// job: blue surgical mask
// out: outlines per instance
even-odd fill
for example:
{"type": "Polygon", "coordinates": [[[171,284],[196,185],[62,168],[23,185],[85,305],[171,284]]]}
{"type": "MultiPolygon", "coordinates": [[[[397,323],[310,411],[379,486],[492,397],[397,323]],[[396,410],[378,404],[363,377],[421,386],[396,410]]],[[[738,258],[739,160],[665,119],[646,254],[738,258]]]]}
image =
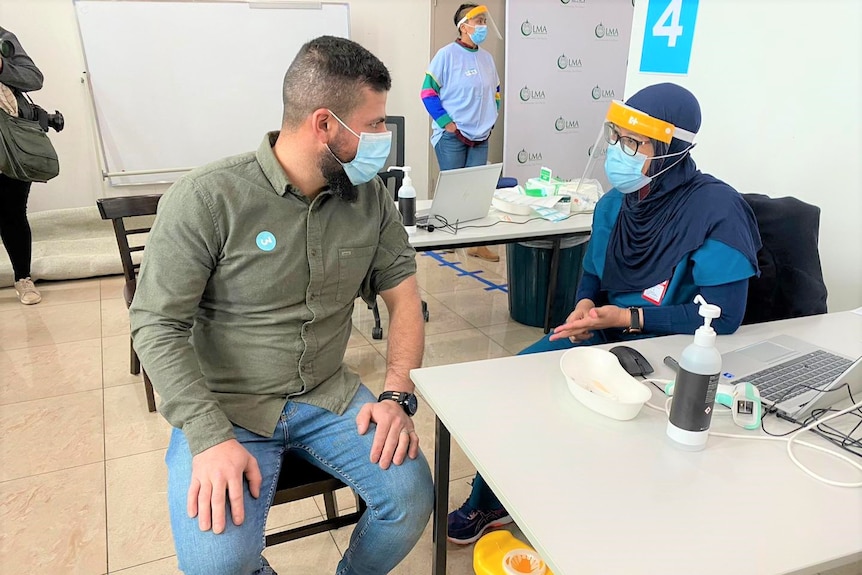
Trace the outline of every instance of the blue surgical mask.
{"type": "Polygon", "coordinates": [[[349,162],[343,162],[333,153],[334,157],[341,163],[346,174],[354,186],[370,182],[383,168],[390,153],[392,135],[390,131],[379,133],[363,132],[358,134],[345,124],[339,117],[329,110],[332,115],[338,122],[359,139],[359,143],[355,158],[349,162]]]}
{"type": "Polygon", "coordinates": [[[627,155],[621,148],[621,142],[608,146],[605,163],[605,171],[611,185],[621,193],[626,194],[634,192],[642,188],[650,182],[651,178],[643,174],[643,168],[648,156],[637,152],[634,156],[627,155]]]}
{"type": "Polygon", "coordinates": [[[472,42],[478,45],[485,41],[487,34],[487,25],[476,25],[473,32],[469,35],[472,42]]]}

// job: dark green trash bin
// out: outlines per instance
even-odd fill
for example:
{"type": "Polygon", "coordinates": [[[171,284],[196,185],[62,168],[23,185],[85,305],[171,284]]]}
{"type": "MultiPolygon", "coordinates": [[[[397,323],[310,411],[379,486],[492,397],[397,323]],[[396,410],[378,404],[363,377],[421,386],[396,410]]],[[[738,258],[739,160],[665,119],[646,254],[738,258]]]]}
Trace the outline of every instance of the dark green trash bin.
{"type": "MultiPolygon", "coordinates": [[[[523,324],[543,328],[544,322],[553,243],[549,239],[530,242],[507,244],[508,299],[510,316],[514,320],[523,324]]],[[[575,307],[577,287],[582,273],[582,264],[588,240],[583,236],[562,238],[555,299],[551,315],[551,328],[562,324],[575,307]]]]}

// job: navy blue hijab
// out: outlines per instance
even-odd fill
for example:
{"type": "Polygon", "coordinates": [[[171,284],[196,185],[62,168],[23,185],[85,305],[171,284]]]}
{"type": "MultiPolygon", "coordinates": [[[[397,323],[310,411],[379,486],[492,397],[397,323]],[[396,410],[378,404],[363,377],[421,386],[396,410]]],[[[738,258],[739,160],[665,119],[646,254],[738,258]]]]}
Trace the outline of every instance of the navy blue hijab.
{"type": "MultiPolygon", "coordinates": [[[[761,244],[757,225],[752,210],[737,191],[718,179],[699,171],[689,153],[653,161],[649,169],[649,175],[671,166],[651,182],[648,195],[641,201],[637,192],[625,195],[616,223],[610,235],[602,278],[602,289],[626,292],[641,291],[671,278],[675,267],[690,253],[701,247],[707,238],[720,241],[742,253],[757,271],[757,253],[761,244]]],[[[701,110],[696,98],[687,90],[675,84],[665,83],[644,88],[625,101],[627,105],[693,133],[698,132],[701,124],[701,110]]],[[[669,145],[654,142],[656,156],[684,151],[691,145],[674,137],[669,145]]]]}

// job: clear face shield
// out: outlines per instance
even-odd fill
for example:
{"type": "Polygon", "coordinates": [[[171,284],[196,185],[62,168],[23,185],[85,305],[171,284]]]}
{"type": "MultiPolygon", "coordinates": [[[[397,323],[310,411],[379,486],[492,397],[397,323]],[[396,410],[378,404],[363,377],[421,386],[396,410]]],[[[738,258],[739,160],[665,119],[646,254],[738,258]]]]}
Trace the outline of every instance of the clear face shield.
{"type": "Polygon", "coordinates": [[[488,26],[490,24],[499,40],[504,40],[486,5],[481,5],[469,10],[459,21],[456,27],[460,31],[462,25],[467,24],[467,31],[474,43],[479,44],[484,40],[487,34],[488,26]]]}
{"type": "Polygon", "coordinates": [[[585,185],[594,180],[605,182],[622,193],[629,193],[639,190],[683,159],[693,146],[694,134],[615,100],[611,102],[606,118],[590,151],[590,156],[583,176],[580,181],[585,185]],[[673,153],[668,153],[673,138],[689,143],[684,150],[673,153]]]}

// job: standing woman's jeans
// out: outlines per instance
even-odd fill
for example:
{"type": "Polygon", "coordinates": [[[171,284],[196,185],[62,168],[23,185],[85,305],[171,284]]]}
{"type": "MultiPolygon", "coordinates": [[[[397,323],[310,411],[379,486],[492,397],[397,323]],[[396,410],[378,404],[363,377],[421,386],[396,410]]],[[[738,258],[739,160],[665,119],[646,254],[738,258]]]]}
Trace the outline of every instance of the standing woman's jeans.
{"type": "Polygon", "coordinates": [[[32,245],[31,229],[27,217],[27,205],[31,183],[10,178],[4,174],[0,174],[0,236],[13,266],[14,282],[30,276],[32,245]]]}
{"type": "Polygon", "coordinates": [[[441,171],[469,167],[478,166],[487,164],[488,154],[488,140],[485,141],[473,147],[468,146],[462,142],[452,133],[444,131],[440,139],[434,147],[438,162],[441,171]]]}

